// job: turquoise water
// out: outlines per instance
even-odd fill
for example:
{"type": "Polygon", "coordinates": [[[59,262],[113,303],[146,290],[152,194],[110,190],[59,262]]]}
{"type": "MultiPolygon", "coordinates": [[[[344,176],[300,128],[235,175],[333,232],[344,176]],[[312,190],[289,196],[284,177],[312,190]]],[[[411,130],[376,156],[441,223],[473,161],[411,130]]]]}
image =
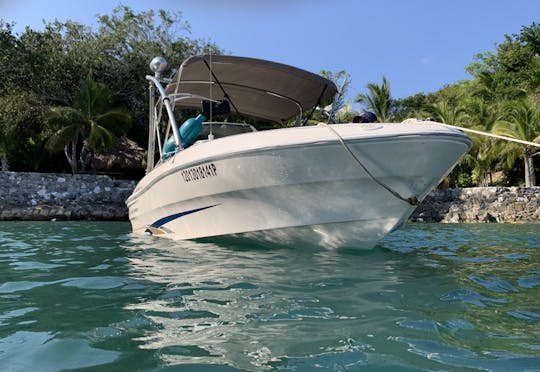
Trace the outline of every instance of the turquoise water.
{"type": "Polygon", "coordinates": [[[342,371],[491,370],[495,371],[540,370],[540,225],[463,225],[411,224],[392,234],[372,251],[332,251],[307,249],[300,247],[261,247],[220,242],[181,242],[131,235],[129,223],[0,222],[0,371],[51,371],[76,369],[98,371],[342,371]]]}

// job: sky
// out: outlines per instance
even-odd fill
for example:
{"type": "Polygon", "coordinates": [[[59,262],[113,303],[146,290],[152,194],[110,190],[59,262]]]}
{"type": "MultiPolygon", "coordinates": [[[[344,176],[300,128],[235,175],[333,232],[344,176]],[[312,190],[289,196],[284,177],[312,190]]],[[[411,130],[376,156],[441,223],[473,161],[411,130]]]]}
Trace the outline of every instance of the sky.
{"type": "Polygon", "coordinates": [[[337,71],[346,70],[352,77],[347,97],[353,100],[360,93],[367,93],[367,83],[381,84],[383,77],[387,77],[393,98],[402,98],[416,94],[434,92],[446,85],[472,77],[464,70],[477,53],[496,50],[496,45],[504,41],[504,35],[519,34],[522,27],[540,21],[540,1],[536,0],[292,0],[103,0],[84,1],[69,0],[0,0],[0,17],[6,22],[15,22],[14,32],[20,33],[28,26],[35,30],[42,30],[44,22],[72,20],[89,26],[98,27],[97,15],[111,14],[116,5],[126,5],[136,12],[162,9],[172,12],[181,12],[183,20],[189,23],[191,31],[189,37],[213,42],[229,54],[270,60],[295,66],[317,73],[323,70],[337,71]]]}

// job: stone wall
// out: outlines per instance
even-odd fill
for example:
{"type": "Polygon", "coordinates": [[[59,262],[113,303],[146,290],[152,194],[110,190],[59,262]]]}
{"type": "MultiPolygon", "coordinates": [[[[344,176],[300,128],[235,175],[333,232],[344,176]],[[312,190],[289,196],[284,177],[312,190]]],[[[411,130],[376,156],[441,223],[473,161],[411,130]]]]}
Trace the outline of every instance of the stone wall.
{"type": "Polygon", "coordinates": [[[412,215],[409,221],[418,222],[467,223],[482,223],[487,222],[510,223],[540,222],[540,187],[480,187],[476,188],[438,190],[431,192],[412,215]]]}
{"type": "Polygon", "coordinates": [[[51,174],[34,173],[0,172],[0,220],[128,220],[128,212],[125,202],[135,187],[137,181],[116,181],[107,176],[51,174]]]}
{"type": "MultiPolygon", "coordinates": [[[[136,186],[136,181],[116,181],[106,176],[28,173],[0,172],[0,220],[128,220],[128,213],[125,202],[136,186]]],[[[475,223],[486,222],[514,223],[529,222],[540,222],[540,187],[528,188],[506,187],[476,188],[435,190],[424,200],[410,218],[411,222],[475,223]]]]}

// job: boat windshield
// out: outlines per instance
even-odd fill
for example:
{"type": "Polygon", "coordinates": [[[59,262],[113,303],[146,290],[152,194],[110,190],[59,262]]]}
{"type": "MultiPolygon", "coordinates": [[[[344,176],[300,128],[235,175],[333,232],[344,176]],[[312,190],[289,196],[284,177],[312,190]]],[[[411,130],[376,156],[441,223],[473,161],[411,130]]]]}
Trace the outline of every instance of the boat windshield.
{"type": "Polygon", "coordinates": [[[221,122],[205,122],[199,135],[196,140],[204,140],[208,139],[209,134],[212,133],[215,139],[220,138],[244,133],[255,132],[256,130],[254,127],[248,124],[235,123],[221,122]]]}

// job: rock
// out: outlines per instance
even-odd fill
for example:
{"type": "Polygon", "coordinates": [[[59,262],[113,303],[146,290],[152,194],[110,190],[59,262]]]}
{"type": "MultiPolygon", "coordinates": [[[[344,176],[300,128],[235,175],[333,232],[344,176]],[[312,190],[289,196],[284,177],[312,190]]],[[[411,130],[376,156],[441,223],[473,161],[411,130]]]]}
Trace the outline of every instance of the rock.
{"type": "Polygon", "coordinates": [[[44,174],[34,173],[0,172],[0,220],[88,220],[128,220],[128,212],[125,202],[135,187],[137,181],[113,181],[109,176],[44,174]],[[107,213],[102,212],[103,206],[107,207],[107,213]]]}
{"type": "Polygon", "coordinates": [[[463,222],[470,223],[505,222],[509,223],[540,222],[540,187],[523,188],[519,187],[487,187],[481,188],[435,190],[430,193],[416,210],[411,217],[411,221],[418,221],[419,217],[428,222],[458,223],[463,222]]]}
{"type": "MultiPolygon", "coordinates": [[[[125,202],[136,186],[136,181],[116,181],[107,176],[50,174],[7,172],[0,172],[0,220],[128,220],[128,211],[125,202]]],[[[540,222],[540,187],[523,188],[519,187],[488,187],[478,188],[435,190],[431,192],[414,212],[410,220],[418,222],[469,223],[507,223],[540,222]]]]}

